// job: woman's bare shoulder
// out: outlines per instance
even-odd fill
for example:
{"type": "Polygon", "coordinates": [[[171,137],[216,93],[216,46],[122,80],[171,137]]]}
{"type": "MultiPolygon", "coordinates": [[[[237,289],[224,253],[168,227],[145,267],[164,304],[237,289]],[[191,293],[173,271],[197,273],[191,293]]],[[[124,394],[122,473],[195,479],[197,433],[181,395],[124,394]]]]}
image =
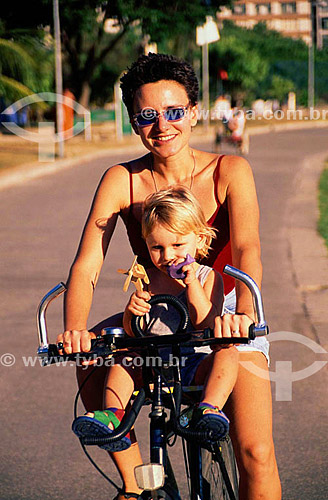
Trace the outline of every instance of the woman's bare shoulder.
{"type": "Polygon", "coordinates": [[[232,174],[240,172],[243,173],[247,173],[251,172],[251,168],[249,163],[244,157],[233,155],[223,155],[221,161],[220,171],[222,171],[222,173],[228,173],[232,174]]]}
{"type": "Polygon", "coordinates": [[[102,179],[108,179],[112,180],[114,179],[118,181],[121,179],[126,180],[131,174],[135,175],[142,174],[143,171],[149,167],[147,167],[148,163],[147,158],[148,157],[145,156],[125,162],[118,163],[108,168],[105,172],[102,179]]]}
{"type": "Polygon", "coordinates": [[[219,183],[225,185],[229,184],[234,181],[241,181],[247,179],[247,178],[252,179],[253,175],[251,167],[248,161],[244,158],[239,156],[231,155],[224,155],[220,162],[220,167],[218,173],[219,183]]]}

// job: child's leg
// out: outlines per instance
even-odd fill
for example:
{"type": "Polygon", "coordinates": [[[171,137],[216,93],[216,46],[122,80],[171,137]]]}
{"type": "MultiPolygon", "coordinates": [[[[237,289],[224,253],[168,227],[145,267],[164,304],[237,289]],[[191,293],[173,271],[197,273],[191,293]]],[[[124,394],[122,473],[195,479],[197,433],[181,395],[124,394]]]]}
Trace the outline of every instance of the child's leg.
{"type": "Polygon", "coordinates": [[[206,402],[221,409],[222,409],[232,391],[237,379],[239,354],[236,348],[232,346],[233,347],[223,348],[214,352],[203,360],[198,369],[195,376],[195,383],[198,385],[204,384],[204,387],[201,401],[206,402]]]}
{"type": "Polygon", "coordinates": [[[205,429],[214,431],[218,439],[222,438],[229,432],[229,420],[222,410],[236,382],[238,369],[238,352],[234,346],[221,349],[213,353],[202,361],[198,370],[197,370],[195,379],[196,383],[203,383],[204,387],[201,401],[193,413],[192,424],[196,429],[205,429]]]}
{"type": "MultiPolygon", "coordinates": [[[[104,394],[104,408],[110,407],[125,408],[130,399],[135,386],[140,386],[141,373],[141,369],[136,369],[132,366],[129,371],[118,364],[116,364],[110,368],[106,382],[104,394]],[[137,379],[133,380],[132,376],[137,379]]],[[[137,441],[134,438],[134,430],[131,434],[132,443],[131,447],[123,451],[111,454],[121,476],[124,484],[125,491],[129,492],[140,493],[141,491],[137,486],[134,474],[134,468],[143,463],[137,441]]]]}
{"type": "MultiPolygon", "coordinates": [[[[115,364],[109,367],[106,374],[99,372],[99,381],[102,380],[103,392],[103,403],[97,406],[103,408],[116,408],[124,410],[129,402],[134,389],[142,385],[141,369],[134,366],[133,359],[134,355],[127,353],[119,357],[116,357],[115,364]]],[[[132,444],[128,449],[111,454],[121,476],[124,484],[124,489],[126,492],[137,493],[141,492],[136,483],[134,475],[134,468],[138,465],[142,464],[142,460],[137,442],[135,436],[133,429],[130,433],[132,444]]],[[[86,398],[88,414],[85,416],[94,417],[95,401],[93,403],[89,395],[85,394],[86,398]]],[[[80,373],[79,382],[84,374],[80,373]]]]}

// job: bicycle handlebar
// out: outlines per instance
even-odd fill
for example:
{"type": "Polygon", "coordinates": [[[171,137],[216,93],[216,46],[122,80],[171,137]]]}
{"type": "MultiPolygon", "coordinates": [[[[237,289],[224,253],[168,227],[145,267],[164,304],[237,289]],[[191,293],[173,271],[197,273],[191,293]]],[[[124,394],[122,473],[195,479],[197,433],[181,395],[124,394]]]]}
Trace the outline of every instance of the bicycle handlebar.
{"type": "Polygon", "coordinates": [[[138,338],[117,336],[112,334],[104,336],[100,336],[92,342],[92,351],[83,353],[75,353],[71,355],[60,356],[57,344],[48,344],[48,333],[46,321],[46,312],[48,307],[52,300],[62,294],[66,289],[65,284],[61,282],[52,289],[42,298],[37,311],[37,324],[39,341],[38,354],[43,360],[45,365],[64,360],[74,360],[82,355],[84,359],[91,358],[97,356],[107,356],[117,350],[132,347],[145,347],[153,345],[160,346],[175,345],[183,343],[187,346],[195,346],[221,344],[242,344],[247,343],[256,336],[268,335],[269,330],[265,320],[261,293],[257,285],[253,279],[245,273],[229,265],[226,265],[223,272],[230,275],[246,284],[251,291],[254,301],[254,306],[257,318],[257,322],[250,326],[249,337],[235,337],[211,338],[211,333],[210,329],[188,333],[183,333],[176,335],[155,335],[138,338]]]}
{"type": "MultiPolygon", "coordinates": [[[[188,320],[188,312],[183,304],[174,297],[170,296],[156,296],[151,299],[152,304],[166,302],[174,306],[180,314],[181,318],[177,335],[154,335],[144,336],[140,327],[140,316],[132,322],[132,328],[137,337],[128,337],[122,328],[109,328],[109,334],[99,336],[91,342],[91,351],[82,353],[60,356],[57,344],[48,344],[48,334],[46,320],[46,311],[52,300],[66,291],[65,283],[60,283],[48,292],[40,302],[37,312],[37,325],[39,340],[38,354],[43,360],[43,365],[47,365],[57,361],[76,360],[81,356],[85,359],[97,357],[106,357],[121,349],[132,348],[145,348],[181,345],[192,347],[205,345],[224,344],[245,344],[256,336],[268,334],[268,327],[265,320],[261,293],[255,281],[245,273],[231,266],[226,265],[223,272],[243,282],[251,291],[253,298],[257,322],[251,325],[249,331],[249,337],[233,337],[213,338],[213,332],[209,328],[200,331],[186,332],[188,320]]],[[[94,437],[82,440],[83,445],[99,445],[119,440],[123,436],[131,429],[145,400],[145,392],[142,388],[133,403],[130,412],[126,414],[118,428],[108,437],[94,437]]],[[[200,442],[216,442],[216,437],[213,432],[198,431],[182,427],[177,416],[172,420],[175,433],[183,437],[200,442]]],[[[181,401],[181,382],[175,381],[175,391],[177,409],[179,410],[181,401]]]]}
{"type": "Polygon", "coordinates": [[[229,265],[225,265],[223,272],[241,281],[248,287],[252,294],[254,306],[257,318],[257,322],[255,323],[253,328],[255,336],[260,336],[267,335],[269,331],[267,323],[265,319],[264,312],[262,297],[261,292],[258,286],[254,280],[247,274],[240,270],[229,265]]]}

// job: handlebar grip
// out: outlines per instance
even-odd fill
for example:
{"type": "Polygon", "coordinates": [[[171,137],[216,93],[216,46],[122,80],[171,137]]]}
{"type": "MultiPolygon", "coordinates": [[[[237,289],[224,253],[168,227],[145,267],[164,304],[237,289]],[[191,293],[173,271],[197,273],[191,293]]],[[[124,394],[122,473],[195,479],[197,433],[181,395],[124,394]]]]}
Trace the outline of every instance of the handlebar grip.
{"type": "Polygon", "coordinates": [[[269,333],[269,328],[267,324],[263,325],[258,325],[254,323],[250,325],[249,329],[249,333],[248,335],[250,340],[254,340],[256,337],[261,336],[268,335],[269,333]]]}
{"type": "Polygon", "coordinates": [[[254,340],[256,338],[255,329],[254,330],[255,325],[254,323],[250,325],[249,328],[248,332],[248,336],[250,340],[254,340]]]}
{"type": "MultiPolygon", "coordinates": [[[[155,295],[147,302],[151,305],[157,305],[155,304],[165,303],[173,306],[180,315],[180,322],[178,328],[179,333],[183,333],[186,332],[189,320],[189,315],[187,307],[175,296],[167,294],[158,294],[160,295],[155,295]]],[[[144,335],[143,331],[141,327],[141,320],[145,316],[133,316],[131,322],[131,327],[132,331],[136,337],[143,337],[144,335]]]]}

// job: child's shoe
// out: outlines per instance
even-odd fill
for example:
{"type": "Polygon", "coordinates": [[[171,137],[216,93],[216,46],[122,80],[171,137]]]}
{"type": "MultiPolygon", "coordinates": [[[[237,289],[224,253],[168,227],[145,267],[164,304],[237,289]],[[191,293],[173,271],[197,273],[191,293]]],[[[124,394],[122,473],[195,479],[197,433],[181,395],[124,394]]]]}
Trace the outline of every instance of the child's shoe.
{"type": "Polygon", "coordinates": [[[194,410],[191,422],[192,427],[197,430],[210,430],[214,431],[216,439],[222,439],[228,434],[229,430],[229,424],[230,422],[226,415],[219,408],[205,402],[201,402],[195,410],[194,410]]]}
{"type": "MultiPolygon", "coordinates": [[[[80,438],[105,437],[109,437],[120,424],[125,412],[123,409],[109,408],[105,410],[92,412],[93,416],[86,415],[78,417],[73,421],[72,428],[73,432],[80,438]]],[[[101,448],[111,452],[115,452],[125,450],[131,446],[130,431],[126,436],[117,441],[98,446],[101,448]]]]}

